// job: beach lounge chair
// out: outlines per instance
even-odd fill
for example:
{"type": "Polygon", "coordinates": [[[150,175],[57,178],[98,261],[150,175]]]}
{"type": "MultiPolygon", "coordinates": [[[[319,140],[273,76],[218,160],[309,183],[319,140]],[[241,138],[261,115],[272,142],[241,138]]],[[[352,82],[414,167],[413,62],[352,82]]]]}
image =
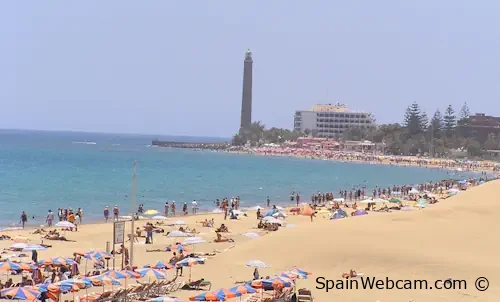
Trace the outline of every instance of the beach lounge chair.
{"type": "Polygon", "coordinates": [[[297,302],[309,302],[313,301],[313,299],[312,294],[310,290],[306,289],[302,288],[304,289],[299,289],[297,295],[297,302]]]}
{"type": "Polygon", "coordinates": [[[189,290],[200,290],[203,288],[207,289],[205,290],[210,290],[211,288],[211,282],[203,279],[199,279],[201,280],[193,281],[183,285],[182,289],[189,290]]]}

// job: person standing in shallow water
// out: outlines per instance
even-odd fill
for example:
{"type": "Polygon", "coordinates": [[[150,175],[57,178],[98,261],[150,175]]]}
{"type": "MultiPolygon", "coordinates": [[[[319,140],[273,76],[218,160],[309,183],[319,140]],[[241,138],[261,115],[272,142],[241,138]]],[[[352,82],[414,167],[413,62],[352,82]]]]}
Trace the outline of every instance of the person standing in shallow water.
{"type": "Polygon", "coordinates": [[[24,211],[22,211],[21,215],[20,222],[22,225],[23,230],[25,227],[25,225],[27,222],[28,221],[26,212],[24,211]]]}
{"type": "Polygon", "coordinates": [[[266,203],[267,203],[267,207],[270,207],[270,200],[269,196],[267,196],[266,203]]]}
{"type": "Polygon", "coordinates": [[[109,218],[109,209],[107,205],[104,209],[104,214],[105,222],[108,222],[109,218]]]}

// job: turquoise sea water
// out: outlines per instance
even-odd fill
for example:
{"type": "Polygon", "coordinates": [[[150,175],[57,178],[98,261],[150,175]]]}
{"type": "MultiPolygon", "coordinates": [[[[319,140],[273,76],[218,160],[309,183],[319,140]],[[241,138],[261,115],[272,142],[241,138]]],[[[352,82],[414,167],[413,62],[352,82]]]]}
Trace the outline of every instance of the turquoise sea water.
{"type": "MultiPolygon", "coordinates": [[[[151,147],[152,136],[83,133],[0,130],[0,226],[19,222],[20,211],[26,210],[29,216],[35,216],[35,220],[30,219],[29,224],[36,225],[42,224],[48,209],[83,207],[86,221],[90,219],[101,219],[103,206],[119,205],[123,214],[130,213],[130,199],[132,188],[133,161],[137,160],[137,203],[144,203],[146,209],[155,209],[162,211],[165,200],[180,202],[197,200],[201,208],[207,210],[213,209],[215,198],[240,196],[244,207],[263,205],[267,195],[275,203],[286,203],[291,190],[300,191],[303,200],[309,200],[311,193],[331,191],[337,194],[340,189],[351,189],[353,185],[384,186],[395,184],[415,184],[449,177],[446,171],[422,168],[406,168],[391,166],[333,162],[316,160],[231,154],[206,151],[183,150],[151,147]]],[[[210,138],[185,138],[175,138],[182,141],[191,140],[206,141],[210,138]]]]}

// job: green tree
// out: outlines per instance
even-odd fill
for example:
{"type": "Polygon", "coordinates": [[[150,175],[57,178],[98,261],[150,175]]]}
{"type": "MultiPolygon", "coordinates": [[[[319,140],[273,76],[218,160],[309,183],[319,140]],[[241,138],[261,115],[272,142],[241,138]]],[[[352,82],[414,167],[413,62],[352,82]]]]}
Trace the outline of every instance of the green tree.
{"type": "Polygon", "coordinates": [[[460,111],[459,118],[459,120],[464,120],[469,118],[470,116],[470,110],[469,110],[467,102],[464,102],[464,103],[460,111]]]}
{"type": "Polygon", "coordinates": [[[445,111],[445,113],[443,119],[443,125],[445,132],[447,136],[451,136],[453,133],[455,129],[456,125],[456,119],[455,112],[452,106],[450,105],[449,104],[445,111]]]}
{"type": "Polygon", "coordinates": [[[414,102],[413,104],[408,107],[405,113],[404,122],[404,126],[407,130],[410,136],[421,133],[424,131],[427,125],[427,118],[426,114],[422,112],[418,104],[414,102]]]}
{"type": "Polygon", "coordinates": [[[430,129],[428,130],[432,131],[432,137],[436,137],[436,138],[441,136],[441,132],[443,129],[443,118],[438,108],[434,114],[434,115],[430,123],[430,129]]]}

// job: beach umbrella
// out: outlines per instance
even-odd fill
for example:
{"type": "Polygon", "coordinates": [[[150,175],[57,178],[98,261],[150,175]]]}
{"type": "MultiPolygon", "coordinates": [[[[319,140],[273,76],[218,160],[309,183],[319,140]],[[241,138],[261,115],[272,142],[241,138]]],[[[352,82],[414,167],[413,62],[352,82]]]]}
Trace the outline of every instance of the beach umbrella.
{"type": "Polygon", "coordinates": [[[97,276],[89,277],[88,279],[95,285],[120,285],[120,284],[119,280],[116,279],[109,276],[103,275],[99,275],[97,276]]]}
{"type": "Polygon", "coordinates": [[[33,245],[27,245],[24,249],[23,247],[23,252],[34,251],[46,250],[47,248],[43,246],[35,244],[33,245]]]}
{"type": "Polygon", "coordinates": [[[269,268],[270,266],[263,262],[264,261],[256,260],[251,260],[246,263],[246,266],[250,267],[265,268],[269,268]]]}
{"type": "Polygon", "coordinates": [[[15,263],[10,261],[10,260],[6,260],[8,261],[0,262],[0,271],[14,271],[21,270],[21,266],[15,263]]]}
{"type": "Polygon", "coordinates": [[[167,234],[167,237],[189,237],[189,234],[186,233],[181,231],[172,231],[167,234]]]}
{"type": "Polygon", "coordinates": [[[204,239],[200,237],[190,237],[183,241],[182,245],[193,245],[202,243],[206,243],[207,241],[204,239]]]}
{"type": "Polygon", "coordinates": [[[411,194],[419,194],[420,193],[419,190],[418,190],[414,188],[413,188],[408,192],[411,194]]]}
{"type": "Polygon", "coordinates": [[[343,198],[334,198],[333,201],[336,202],[343,202],[346,200],[343,198]]]}
{"type": "Polygon", "coordinates": [[[178,220],[173,223],[175,225],[186,225],[186,222],[183,220],[178,220]]]}
{"type": "Polygon", "coordinates": [[[242,295],[245,294],[249,294],[256,293],[256,290],[252,287],[249,285],[245,283],[245,284],[237,286],[234,287],[229,289],[229,291],[242,295]]]}
{"type": "Polygon", "coordinates": [[[167,274],[163,271],[157,270],[159,269],[149,268],[145,268],[143,269],[139,269],[138,272],[139,273],[141,277],[148,277],[148,279],[152,277],[152,278],[161,279],[165,279],[167,278],[167,274]]]}
{"type": "Polygon", "coordinates": [[[222,213],[224,212],[220,209],[215,209],[211,212],[214,213],[222,213]]]}
{"type": "Polygon", "coordinates": [[[71,265],[75,263],[74,260],[70,259],[71,258],[58,257],[54,257],[46,260],[42,260],[38,261],[38,265],[71,265]]]}
{"type": "Polygon", "coordinates": [[[137,272],[130,270],[121,270],[120,272],[126,275],[127,277],[126,279],[132,278],[130,279],[136,279],[141,278],[141,275],[137,272]]]}
{"type": "Polygon", "coordinates": [[[408,206],[405,206],[401,208],[401,211],[412,211],[413,210],[412,207],[408,206]]]}
{"type": "Polygon", "coordinates": [[[146,211],[143,213],[146,215],[155,215],[159,213],[157,210],[151,209],[146,211]]]}
{"type": "Polygon", "coordinates": [[[77,228],[75,227],[77,226],[72,223],[68,221],[61,221],[55,224],[56,227],[71,228],[77,228]]]}
{"type": "Polygon", "coordinates": [[[176,265],[178,267],[190,267],[194,265],[200,264],[204,264],[205,260],[204,258],[199,258],[189,257],[177,262],[176,265]]]}
{"type": "Polygon", "coordinates": [[[401,203],[401,200],[396,198],[392,198],[388,201],[391,203],[401,203]]]}
{"type": "Polygon", "coordinates": [[[268,288],[270,286],[273,288],[278,288],[291,287],[293,283],[293,281],[292,280],[288,278],[275,276],[276,277],[274,277],[270,279],[264,279],[262,282],[264,288],[268,288]]]}
{"type": "Polygon", "coordinates": [[[288,272],[296,274],[300,274],[306,276],[311,275],[313,274],[309,272],[298,268],[293,268],[288,271],[288,272]]]}
{"type": "Polygon", "coordinates": [[[86,253],[85,253],[84,257],[87,259],[93,259],[91,258],[102,259],[109,259],[113,258],[113,255],[110,253],[103,251],[90,251],[86,253]]]}
{"type": "Polygon", "coordinates": [[[261,237],[258,233],[252,232],[247,232],[249,233],[244,233],[243,235],[250,238],[255,239],[261,237]]]}
{"type": "Polygon", "coordinates": [[[116,279],[126,279],[130,278],[130,276],[122,272],[114,270],[112,270],[105,272],[103,275],[116,279]]]}
{"type": "Polygon", "coordinates": [[[200,264],[204,264],[205,263],[205,259],[203,258],[198,258],[188,257],[176,263],[176,267],[188,267],[190,268],[189,273],[189,278],[191,281],[191,267],[194,265],[200,264]]]}
{"type": "Polygon", "coordinates": [[[174,268],[174,266],[168,263],[165,263],[161,261],[159,261],[157,262],[149,265],[145,265],[144,268],[148,268],[165,269],[170,269],[174,268]]]}
{"type": "Polygon", "coordinates": [[[276,210],[277,209],[281,211],[285,210],[284,209],[284,208],[280,206],[276,206],[276,210]]]}
{"type": "Polygon", "coordinates": [[[159,297],[148,300],[146,301],[153,302],[183,302],[183,301],[174,297],[160,296],[162,297],[159,297]]]}
{"type": "Polygon", "coordinates": [[[0,296],[5,297],[11,299],[23,300],[36,301],[38,296],[40,295],[40,291],[32,287],[12,287],[14,288],[9,288],[5,289],[0,292],[0,296]]]}
{"type": "Polygon", "coordinates": [[[159,220],[168,220],[171,219],[165,216],[159,215],[158,215],[157,216],[153,216],[152,219],[159,220]]]}
{"type": "Polygon", "coordinates": [[[228,299],[233,298],[239,296],[241,296],[241,294],[237,294],[226,289],[222,289],[216,292],[206,292],[189,298],[190,301],[225,301],[228,299]]]}
{"type": "Polygon", "coordinates": [[[26,263],[16,263],[22,270],[29,271],[36,269],[38,269],[38,267],[37,266],[26,263]]]}

